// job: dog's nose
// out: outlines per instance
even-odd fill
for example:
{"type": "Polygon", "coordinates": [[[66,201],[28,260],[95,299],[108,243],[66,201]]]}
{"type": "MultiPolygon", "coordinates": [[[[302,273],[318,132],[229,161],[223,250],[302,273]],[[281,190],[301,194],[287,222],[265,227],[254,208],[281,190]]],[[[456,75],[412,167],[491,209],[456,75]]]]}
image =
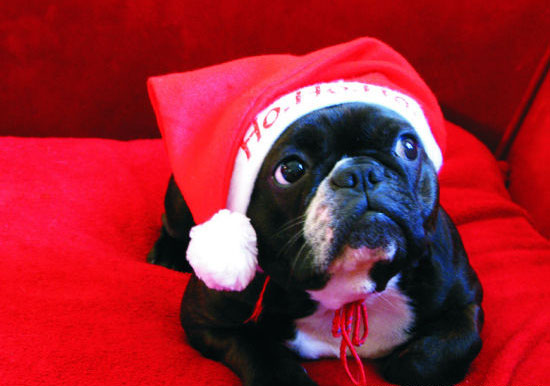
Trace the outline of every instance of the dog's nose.
{"type": "Polygon", "coordinates": [[[382,167],[376,163],[372,162],[346,162],[333,171],[330,181],[334,189],[349,189],[356,190],[360,192],[365,192],[375,187],[376,185],[384,180],[384,172],[382,167]]]}

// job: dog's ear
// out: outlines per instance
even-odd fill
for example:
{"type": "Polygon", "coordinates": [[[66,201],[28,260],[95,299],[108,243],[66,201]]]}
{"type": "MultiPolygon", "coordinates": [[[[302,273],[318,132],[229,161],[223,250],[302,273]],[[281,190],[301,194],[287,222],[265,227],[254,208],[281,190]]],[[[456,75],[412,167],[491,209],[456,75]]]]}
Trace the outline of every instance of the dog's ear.
{"type": "Polygon", "coordinates": [[[407,226],[402,228],[406,231],[408,255],[413,256],[422,256],[433,241],[433,235],[437,226],[440,206],[439,201],[439,189],[437,172],[435,168],[424,152],[422,152],[422,159],[420,159],[417,167],[406,169],[409,176],[410,192],[416,196],[412,203],[413,207],[409,214],[406,218],[407,226]]]}
{"type": "Polygon", "coordinates": [[[432,163],[424,153],[421,164],[420,177],[416,189],[419,204],[421,205],[423,218],[426,219],[426,224],[429,228],[433,227],[433,223],[438,215],[437,210],[439,206],[439,192],[438,175],[432,163]]]}

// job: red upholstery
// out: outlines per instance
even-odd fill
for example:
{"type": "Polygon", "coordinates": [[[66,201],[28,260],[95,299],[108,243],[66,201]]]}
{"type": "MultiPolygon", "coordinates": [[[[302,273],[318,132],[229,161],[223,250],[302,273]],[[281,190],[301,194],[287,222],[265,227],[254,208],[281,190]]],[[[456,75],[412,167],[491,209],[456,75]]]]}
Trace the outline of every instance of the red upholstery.
{"type": "MultiPolygon", "coordinates": [[[[238,379],[222,365],[203,358],[188,346],[178,320],[179,302],[187,280],[186,275],[144,263],[145,255],[159,233],[162,198],[170,170],[160,140],[117,141],[94,139],[28,139],[0,138],[0,219],[0,382],[7,385],[70,384],[100,385],[111,384],[134,384],[239,385],[238,379]]],[[[449,125],[447,158],[441,173],[442,202],[459,226],[467,250],[485,288],[486,325],[483,334],[485,345],[464,385],[541,385],[547,383],[550,348],[550,314],[546,311],[550,291],[550,244],[537,233],[526,219],[524,210],[510,201],[494,157],[474,137],[453,125],[449,125]]],[[[349,385],[348,380],[337,359],[306,363],[307,371],[322,385],[349,385]]],[[[370,363],[367,367],[369,381],[374,384],[384,384],[370,363]]]]}
{"type": "Polygon", "coordinates": [[[128,138],[159,137],[143,83],[148,76],[183,71],[246,56],[264,53],[303,53],[363,36],[377,37],[388,43],[409,60],[434,91],[449,117],[464,124],[492,147],[496,145],[519,104],[530,79],[548,44],[550,33],[550,8],[545,0],[467,0],[456,2],[433,0],[401,1],[383,1],[347,0],[343,1],[287,0],[272,2],[261,0],[196,1],[102,0],[83,2],[64,0],[30,0],[26,1],[2,1],[0,7],[0,134],[5,135],[128,138]]]}
{"type": "MultiPolygon", "coordinates": [[[[463,385],[537,385],[548,384],[550,268],[550,244],[533,227],[550,236],[550,184],[547,151],[549,142],[548,79],[531,106],[527,103],[537,69],[544,69],[543,54],[550,44],[550,8],[545,0],[384,1],[346,0],[341,1],[183,0],[102,0],[83,2],[64,0],[0,1],[0,135],[129,138],[148,138],[160,136],[144,83],[149,76],[201,67],[245,56],[266,53],[303,53],[368,34],[387,42],[411,62],[439,98],[447,118],[460,123],[477,138],[449,124],[446,159],[441,175],[441,200],[459,226],[467,250],[485,288],[486,325],[483,333],[484,347],[463,385]],[[509,153],[510,184],[507,192],[494,156],[479,141],[493,149],[523,113],[522,107],[532,107],[509,153]]],[[[158,235],[164,190],[170,171],[161,140],[44,139],[0,137],[0,385],[70,384],[94,385],[131,384],[239,385],[238,379],[225,367],[203,358],[188,345],[178,321],[179,304],[188,276],[145,263],[145,256],[158,235]]],[[[337,359],[306,363],[307,371],[322,385],[348,385],[347,378],[337,359]]],[[[372,384],[384,384],[370,363],[367,376],[372,384]]]]}
{"type": "Polygon", "coordinates": [[[550,75],[547,76],[536,97],[513,145],[509,156],[510,172],[510,179],[509,190],[514,200],[526,208],[535,227],[546,237],[550,239],[550,166],[548,149],[550,149],[550,75]]]}

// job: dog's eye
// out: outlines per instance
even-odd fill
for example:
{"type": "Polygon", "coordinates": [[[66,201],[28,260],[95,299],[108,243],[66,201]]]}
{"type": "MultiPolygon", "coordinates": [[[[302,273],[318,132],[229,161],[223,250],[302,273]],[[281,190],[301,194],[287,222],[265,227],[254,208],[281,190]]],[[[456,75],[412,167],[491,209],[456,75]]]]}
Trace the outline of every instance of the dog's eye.
{"type": "Polygon", "coordinates": [[[277,167],[274,173],[274,178],[277,183],[284,186],[294,183],[300,179],[305,173],[306,168],[304,164],[300,160],[296,159],[290,159],[281,162],[277,167]]]}
{"type": "Polygon", "coordinates": [[[395,150],[396,154],[400,157],[411,161],[417,159],[419,151],[418,150],[418,143],[414,138],[410,137],[403,137],[398,140],[395,150]]]}

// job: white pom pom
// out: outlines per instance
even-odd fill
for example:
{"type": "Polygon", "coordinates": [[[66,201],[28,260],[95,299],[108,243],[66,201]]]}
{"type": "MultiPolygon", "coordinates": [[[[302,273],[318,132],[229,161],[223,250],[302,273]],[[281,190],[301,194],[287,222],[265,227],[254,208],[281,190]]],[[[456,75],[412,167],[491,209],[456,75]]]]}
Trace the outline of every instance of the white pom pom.
{"type": "Polygon", "coordinates": [[[208,221],[192,228],[190,234],[191,239],[187,251],[187,258],[195,273],[209,288],[219,290],[242,291],[254,277],[257,267],[257,243],[256,234],[249,218],[242,214],[224,209],[218,212],[208,221]]]}

